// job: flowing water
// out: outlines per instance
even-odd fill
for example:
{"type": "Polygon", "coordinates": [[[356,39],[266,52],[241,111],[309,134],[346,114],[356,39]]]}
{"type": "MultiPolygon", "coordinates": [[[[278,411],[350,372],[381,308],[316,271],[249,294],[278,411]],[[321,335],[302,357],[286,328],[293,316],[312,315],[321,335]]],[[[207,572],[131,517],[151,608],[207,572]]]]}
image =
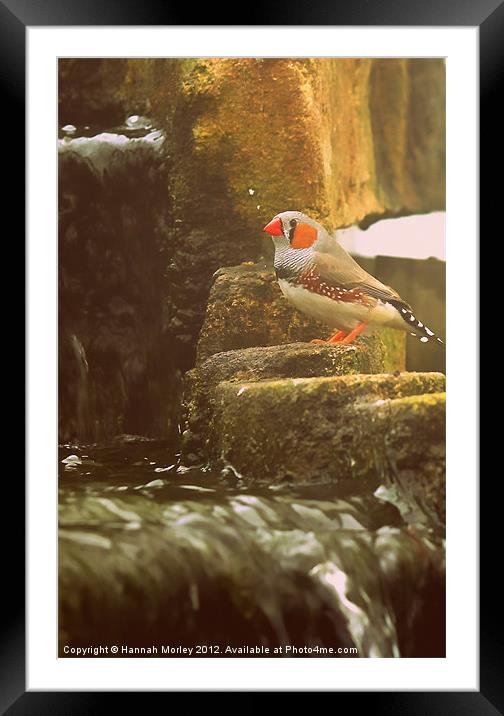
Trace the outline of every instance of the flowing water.
{"type": "Polygon", "coordinates": [[[342,656],[441,656],[444,648],[444,591],[442,538],[433,528],[408,526],[395,506],[372,495],[350,496],[337,485],[281,486],[251,485],[238,478],[231,468],[222,473],[180,466],[169,445],[152,440],[103,446],[61,446],[59,490],[60,530],[60,653],[65,645],[119,644],[145,655],[161,656],[161,649],[204,649],[189,656],[208,655],[208,648],[225,656],[273,654],[275,647],[285,656],[328,655],[323,649],[343,649],[342,656]]]}
{"type": "Polygon", "coordinates": [[[178,367],[181,363],[170,328],[169,302],[167,273],[173,250],[173,219],[167,187],[167,176],[170,160],[167,154],[165,135],[144,118],[132,117],[121,127],[98,131],[96,127],[64,127],[58,140],[59,163],[59,411],[61,440],[99,441],[120,433],[133,433],[163,436],[169,425],[175,433],[177,418],[170,410],[177,405],[178,367]]]}

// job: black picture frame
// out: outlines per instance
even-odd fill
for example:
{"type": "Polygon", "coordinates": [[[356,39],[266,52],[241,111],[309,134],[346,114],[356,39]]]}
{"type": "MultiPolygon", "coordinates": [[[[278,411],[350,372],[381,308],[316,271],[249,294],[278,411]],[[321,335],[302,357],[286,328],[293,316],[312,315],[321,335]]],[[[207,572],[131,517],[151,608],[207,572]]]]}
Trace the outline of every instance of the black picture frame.
{"type": "MultiPolygon", "coordinates": [[[[495,146],[492,139],[501,136],[500,114],[497,110],[498,82],[504,66],[504,2],[500,0],[447,0],[436,2],[420,0],[355,0],[339,4],[325,0],[312,0],[308,6],[304,3],[281,6],[276,3],[244,4],[241,17],[231,16],[228,8],[211,5],[197,11],[199,25],[287,25],[478,26],[480,38],[481,137],[486,138],[487,146],[481,145],[481,177],[490,176],[490,158],[495,164],[495,146]]],[[[194,19],[195,9],[157,0],[124,3],[117,0],[0,0],[0,76],[3,104],[4,137],[17,136],[16,142],[5,140],[3,158],[9,180],[7,203],[10,215],[17,218],[14,231],[9,231],[9,249],[18,248],[20,262],[24,262],[24,245],[21,240],[25,187],[24,151],[21,138],[25,105],[25,40],[27,27],[40,26],[103,25],[188,25],[194,19]]],[[[10,481],[8,499],[16,518],[4,533],[4,575],[2,621],[2,635],[0,639],[0,711],[15,716],[22,714],[90,714],[118,708],[119,694],[83,692],[25,692],[25,607],[24,562],[25,527],[22,515],[25,495],[24,483],[18,474],[10,481]]],[[[495,623],[502,612],[500,589],[494,589],[495,570],[481,569],[480,664],[480,692],[381,692],[337,693],[337,706],[341,706],[341,698],[352,697],[352,706],[390,714],[495,714],[504,712],[504,700],[499,658],[503,654],[495,623]]],[[[490,502],[498,501],[494,480],[491,489],[481,495],[481,509],[488,519],[481,519],[481,555],[495,553],[495,537],[492,533],[493,520],[489,519],[490,502]]],[[[490,221],[500,203],[500,183],[487,179],[480,198],[480,216],[490,221]]],[[[11,313],[3,327],[8,336],[16,336],[9,345],[23,346],[22,322],[11,313]]],[[[15,295],[16,305],[24,305],[24,293],[18,284],[19,299],[15,295]]],[[[136,702],[136,696],[128,692],[129,707],[136,702]]],[[[22,360],[14,361],[22,370],[22,360]]],[[[15,401],[24,404],[19,394],[15,401]]],[[[25,383],[20,375],[19,386],[25,383]]]]}

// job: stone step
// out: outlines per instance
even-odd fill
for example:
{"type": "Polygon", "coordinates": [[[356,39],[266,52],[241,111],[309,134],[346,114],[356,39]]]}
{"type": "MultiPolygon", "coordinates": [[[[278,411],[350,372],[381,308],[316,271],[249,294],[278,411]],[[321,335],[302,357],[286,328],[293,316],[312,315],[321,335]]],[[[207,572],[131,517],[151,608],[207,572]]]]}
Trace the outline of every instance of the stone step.
{"type": "Polygon", "coordinates": [[[204,445],[208,438],[213,409],[214,388],[222,381],[249,382],[275,378],[300,378],[380,373],[384,372],[386,351],[383,343],[377,335],[364,337],[352,345],[320,345],[304,343],[248,348],[223,352],[213,355],[185,375],[184,405],[185,413],[182,451],[185,462],[192,463],[204,460],[204,445]]]}
{"type": "Polygon", "coordinates": [[[223,382],[216,386],[214,394],[214,410],[208,442],[213,460],[229,466],[247,479],[270,483],[293,482],[332,482],[336,484],[351,480],[366,481],[369,490],[392,483],[399,487],[403,496],[419,501],[440,519],[444,520],[445,459],[445,377],[436,373],[405,373],[395,376],[387,374],[269,380],[254,382],[223,382]]]}

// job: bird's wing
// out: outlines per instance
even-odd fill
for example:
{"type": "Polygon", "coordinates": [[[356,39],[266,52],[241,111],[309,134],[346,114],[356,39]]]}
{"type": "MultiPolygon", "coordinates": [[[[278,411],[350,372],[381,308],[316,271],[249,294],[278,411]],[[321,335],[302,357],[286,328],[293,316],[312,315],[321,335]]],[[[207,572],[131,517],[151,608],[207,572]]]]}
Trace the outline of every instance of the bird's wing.
{"type": "Polygon", "coordinates": [[[311,270],[318,276],[319,280],[333,287],[339,287],[351,291],[359,291],[370,297],[386,302],[392,302],[407,306],[395,290],[379,281],[363,269],[343,248],[336,244],[338,251],[333,249],[330,253],[319,251],[314,251],[310,265],[311,270]]]}

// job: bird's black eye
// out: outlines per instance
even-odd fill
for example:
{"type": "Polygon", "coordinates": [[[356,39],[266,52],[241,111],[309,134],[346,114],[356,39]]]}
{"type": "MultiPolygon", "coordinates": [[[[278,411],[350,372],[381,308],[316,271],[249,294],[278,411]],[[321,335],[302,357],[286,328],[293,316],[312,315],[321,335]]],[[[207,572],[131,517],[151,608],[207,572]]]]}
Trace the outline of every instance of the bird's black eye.
{"type": "Polygon", "coordinates": [[[297,222],[295,218],[291,219],[289,223],[291,228],[290,227],[289,234],[289,242],[293,242],[292,241],[294,234],[295,229],[297,225],[297,222]]]}

